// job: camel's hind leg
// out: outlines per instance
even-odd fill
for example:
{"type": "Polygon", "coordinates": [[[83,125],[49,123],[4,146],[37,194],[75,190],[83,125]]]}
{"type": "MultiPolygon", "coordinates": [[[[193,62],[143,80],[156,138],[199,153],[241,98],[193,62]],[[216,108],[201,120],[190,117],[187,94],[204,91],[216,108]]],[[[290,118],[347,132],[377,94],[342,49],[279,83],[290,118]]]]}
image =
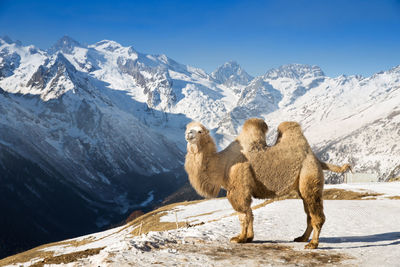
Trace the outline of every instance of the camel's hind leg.
{"type": "Polygon", "coordinates": [[[239,218],[241,226],[241,232],[238,236],[231,238],[231,242],[241,243],[250,242],[254,239],[253,224],[253,215],[251,207],[251,200],[250,185],[252,181],[252,173],[251,173],[248,165],[242,164],[238,164],[233,166],[230,173],[230,183],[229,188],[227,192],[227,197],[232,206],[235,211],[239,212],[239,218]]]}
{"type": "Polygon", "coordinates": [[[307,215],[307,228],[303,236],[299,237],[296,241],[306,241],[311,233],[310,223],[313,231],[313,235],[311,241],[304,247],[310,249],[314,249],[318,247],[319,241],[319,237],[321,229],[325,221],[325,216],[323,210],[323,204],[322,195],[324,180],[322,170],[319,166],[315,161],[314,158],[309,157],[305,160],[303,168],[300,174],[299,185],[299,191],[304,205],[305,211],[307,215]]]}
{"type": "Polygon", "coordinates": [[[325,221],[325,216],[323,212],[322,193],[321,196],[313,196],[307,199],[306,201],[306,205],[307,203],[310,214],[311,220],[311,224],[313,231],[313,235],[311,241],[304,248],[313,249],[317,248],[319,244],[319,240],[320,232],[325,221]]]}

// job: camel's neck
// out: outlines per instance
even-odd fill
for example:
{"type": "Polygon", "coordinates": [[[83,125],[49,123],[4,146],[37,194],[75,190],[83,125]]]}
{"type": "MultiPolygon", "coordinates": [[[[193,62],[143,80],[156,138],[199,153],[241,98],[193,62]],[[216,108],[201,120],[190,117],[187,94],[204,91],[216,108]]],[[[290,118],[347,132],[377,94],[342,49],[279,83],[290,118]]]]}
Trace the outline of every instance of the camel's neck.
{"type": "Polygon", "coordinates": [[[222,177],[216,173],[216,168],[212,167],[218,164],[218,158],[215,144],[212,140],[200,145],[188,145],[188,152],[186,156],[185,165],[185,169],[189,176],[189,180],[191,184],[198,194],[208,198],[217,196],[220,190],[222,182],[222,177]]]}

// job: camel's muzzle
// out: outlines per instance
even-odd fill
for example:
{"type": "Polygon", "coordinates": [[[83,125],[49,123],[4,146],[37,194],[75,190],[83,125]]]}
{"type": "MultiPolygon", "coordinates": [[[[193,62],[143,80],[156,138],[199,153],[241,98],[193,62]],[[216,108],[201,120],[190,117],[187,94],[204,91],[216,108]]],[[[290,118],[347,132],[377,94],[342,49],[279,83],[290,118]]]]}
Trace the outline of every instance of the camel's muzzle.
{"type": "Polygon", "coordinates": [[[186,136],[186,140],[189,141],[190,141],[196,138],[195,137],[194,135],[187,134],[186,136]]]}
{"type": "Polygon", "coordinates": [[[193,130],[191,130],[185,134],[187,135],[185,136],[187,141],[191,141],[196,138],[195,131],[193,130]]]}

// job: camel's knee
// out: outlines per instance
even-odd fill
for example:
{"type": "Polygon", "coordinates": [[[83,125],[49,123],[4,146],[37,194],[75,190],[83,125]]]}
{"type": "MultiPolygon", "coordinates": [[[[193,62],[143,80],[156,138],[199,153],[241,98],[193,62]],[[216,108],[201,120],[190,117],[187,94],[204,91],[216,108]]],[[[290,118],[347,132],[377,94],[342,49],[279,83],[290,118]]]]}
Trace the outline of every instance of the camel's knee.
{"type": "Polygon", "coordinates": [[[325,216],[323,210],[323,205],[322,200],[318,197],[319,198],[315,201],[312,201],[309,206],[309,208],[310,214],[315,216],[320,217],[324,219],[325,219],[325,216]]]}
{"type": "Polygon", "coordinates": [[[239,220],[241,223],[242,224],[246,226],[246,227],[250,225],[251,223],[251,227],[254,220],[254,217],[251,209],[248,209],[247,211],[243,213],[239,213],[239,220]]]}
{"type": "Polygon", "coordinates": [[[227,196],[228,200],[232,206],[235,211],[242,213],[247,213],[250,208],[251,211],[251,204],[252,198],[251,200],[251,195],[244,192],[232,191],[228,191],[227,196]]]}
{"type": "Polygon", "coordinates": [[[325,221],[325,217],[324,213],[323,208],[322,194],[315,194],[312,196],[308,196],[304,198],[304,208],[307,214],[307,225],[311,224],[312,228],[316,231],[320,231],[321,228],[325,221]]]}
{"type": "Polygon", "coordinates": [[[320,219],[320,223],[323,224],[325,223],[326,219],[325,214],[322,212],[319,217],[320,219]]]}
{"type": "Polygon", "coordinates": [[[315,199],[309,203],[308,207],[311,218],[313,223],[318,224],[323,224],[325,221],[325,215],[324,215],[322,199],[321,200],[318,196],[316,200],[315,199]]]}
{"type": "Polygon", "coordinates": [[[241,213],[238,215],[240,223],[245,224],[246,224],[248,220],[247,220],[246,216],[247,217],[245,213],[241,213]]]}
{"type": "Polygon", "coordinates": [[[326,219],[324,213],[322,213],[318,215],[316,222],[317,225],[320,225],[321,228],[322,226],[325,222],[326,219]]]}
{"type": "Polygon", "coordinates": [[[325,217],[322,213],[322,215],[318,214],[319,215],[312,215],[311,218],[311,224],[315,230],[320,230],[325,222],[325,217]]]}

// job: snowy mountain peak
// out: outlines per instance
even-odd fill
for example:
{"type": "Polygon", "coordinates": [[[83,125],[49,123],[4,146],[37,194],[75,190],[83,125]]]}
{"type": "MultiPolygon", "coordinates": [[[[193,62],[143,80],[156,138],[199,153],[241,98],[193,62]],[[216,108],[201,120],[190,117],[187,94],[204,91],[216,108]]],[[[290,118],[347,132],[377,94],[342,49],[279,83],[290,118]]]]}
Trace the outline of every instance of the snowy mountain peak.
{"type": "Polygon", "coordinates": [[[269,70],[264,76],[265,79],[273,79],[284,78],[299,79],[314,78],[321,77],[325,76],[324,72],[321,69],[321,68],[315,65],[312,66],[303,64],[289,64],[281,66],[278,68],[269,70]]]}
{"type": "Polygon", "coordinates": [[[232,68],[236,69],[240,68],[240,66],[237,61],[233,60],[229,60],[231,61],[226,62],[221,66],[219,67],[222,68],[232,68]]]}
{"type": "Polygon", "coordinates": [[[400,73],[400,65],[398,65],[392,68],[387,72],[391,73],[400,73]]]}
{"type": "Polygon", "coordinates": [[[6,35],[4,36],[0,36],[0,45],[5,44],[17,44],[15,45],[20,46],[22,45],[21,41],[18,40],[14,41],[8,36],[6,35]]]}
{"type": "MultiPolygon", "coordinates": [[[[27,88],[31,88],[31,93],[36,94],[40,94],[42,99],[46,101],[52,99],[57,98],[66,92],[75,88],[75,83],[79,83],[79,78],[75,76],[76,70],[74,66],[68,61],[62,53],[58,52],[47,64],[40,65],[27,84],[27,88]]],[[[81,87],[84,87],[83,83],[81,83],[81,87]]]]}
{"type": "Polygon", "coordinates": [[[224,84],[227,86],[242,85],[246,85],[254,78],[250,75],[244,70],[242,68],[236,61],[229,61],[224,64],[216,69],[211,75],[217,82],[224,84]]]}
{"type": "MultiPolygon", "coordinates": [[[[119,49],[124,48],[126,48],[122,46],[122,45],[117,42],[110,40],[103,40],[99,42],[98,42],[93,45],[97,50],[101,50],[110,52],[114,52],[119,49]]],[[[132,47],[128,47],[128,49],[133,51],[133,49],[132,47]]]]}
{"type": "Polygon", "coordinates": [[[5,36],[1,36],[0,38],[0,42],[3,42],[8,44],[12,44],[13,42],[10,37],[9,38],[6,34],[5,36]]]}
{"type": "Polygon", "coordinates": [[[67,54],[71,54],[73,51],[75,47],[82,47],[82,45],[78,42],[70,37],[65,35],[60,39],[51,47],[47,50],[50,54],[54,54],[59,51],[60,51],[67,54]]]}

